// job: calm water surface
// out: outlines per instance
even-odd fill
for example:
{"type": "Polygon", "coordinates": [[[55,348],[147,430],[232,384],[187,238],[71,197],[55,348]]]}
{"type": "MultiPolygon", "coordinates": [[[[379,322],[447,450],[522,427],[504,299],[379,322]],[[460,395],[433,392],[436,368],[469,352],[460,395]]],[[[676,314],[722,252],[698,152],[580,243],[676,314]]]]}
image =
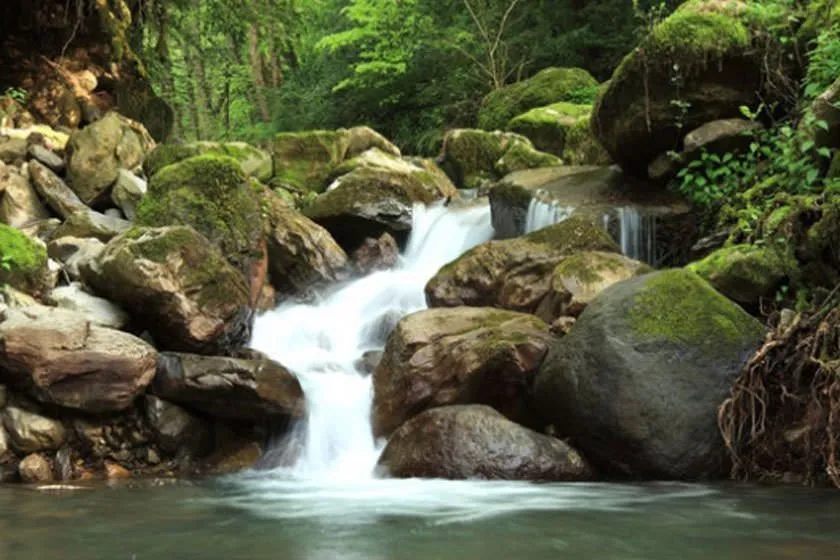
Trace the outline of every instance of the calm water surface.
{"type": "Polygon", "coordinates": [[[430,481],[370,481],[311,485],[307,481],[262,474],[197,482],[103,486],[60,492],[17,486],[0,487],[0,559],[71,559],[157,560],[162,559],[269,559],[292,560],[365,559],[475,560],[544,559],[724,559],[743,560],[826,559],[840,557],[840,493],[789,488],[777,489],[738,486],[574,484],[545,485],[430,481]]]}

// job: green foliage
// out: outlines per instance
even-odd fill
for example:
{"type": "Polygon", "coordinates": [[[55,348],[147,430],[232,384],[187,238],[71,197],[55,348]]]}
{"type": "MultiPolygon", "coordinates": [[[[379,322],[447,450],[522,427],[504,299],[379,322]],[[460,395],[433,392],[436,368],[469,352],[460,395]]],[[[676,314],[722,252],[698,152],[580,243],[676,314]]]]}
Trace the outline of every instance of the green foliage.
{"type": "Polygon", "coordinates": [[[807,100],[815,98],[833,83],[840,75],[840,27],[834,26],[822,31],[816,41],[814,48],[809,54],[809,62],[805,84],[804,94],[807,100]]]}
{"type": "Polygon", "coordinates": [[[28,93],[25,89],[19,88],[7,88],[1,96],[0,94],[0,99],[5,98],[10,99],[18,103],[22,104],[26,104],[28,97],[28,93]]]}

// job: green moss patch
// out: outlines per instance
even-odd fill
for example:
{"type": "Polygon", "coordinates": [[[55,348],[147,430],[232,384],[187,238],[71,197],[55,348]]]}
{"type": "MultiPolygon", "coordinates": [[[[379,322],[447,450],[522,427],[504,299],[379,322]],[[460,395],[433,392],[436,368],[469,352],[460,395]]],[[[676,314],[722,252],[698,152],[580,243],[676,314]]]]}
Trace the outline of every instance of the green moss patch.
{"type": "Polygon", "coordinates": [[[580,251],[599,251],[620,253],[620,249],[613,239],[604,229],[599,227],[591,221],[582,217],[574,216],[561,222],[529,234],[521,238],[527,242],[544,244],[549,245],[561,254],[570,255],[580,251]]]}
{"type": "Polygon", "coordinates": [[[47,256],[46,249],[35,241],[16,229],[0,223],[0,284],[8,284],[14,288],[32,294],[40,292],[44,286],[47,269],[47,256]]]}

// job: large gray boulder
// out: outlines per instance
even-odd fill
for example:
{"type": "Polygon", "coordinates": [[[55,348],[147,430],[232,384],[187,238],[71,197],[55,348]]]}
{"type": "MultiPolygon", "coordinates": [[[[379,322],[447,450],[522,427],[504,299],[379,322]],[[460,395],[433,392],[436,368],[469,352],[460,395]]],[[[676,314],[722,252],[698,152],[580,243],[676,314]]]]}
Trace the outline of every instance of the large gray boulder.
{"type": "Polygon", "coordinates": [[[727,396],[735,378],[763,340],[764,330],[759,322],[715,290],[694,273],[678,269],[637,276],[609,287],[590,303],[568,335],[557,341],[548,353],[535,380],[534,396],[538,409],[561,435],[568,436],[596,467],[614,475],[634,478],[691,480],[716,477],[725,473],[725,448],[717,426],[717,407],[727,396]]]}
{"type": "Polygon", "coordinates": [[[492,479],[544,481],[580,481],[592,478],[592,470],[580,454],[561,440],[532,431],[512,422],[490,407],[482,405],[459,405],[431,409],[406,422],[390,439],[377,464],[381,473],[398,478],[492,479]]]}

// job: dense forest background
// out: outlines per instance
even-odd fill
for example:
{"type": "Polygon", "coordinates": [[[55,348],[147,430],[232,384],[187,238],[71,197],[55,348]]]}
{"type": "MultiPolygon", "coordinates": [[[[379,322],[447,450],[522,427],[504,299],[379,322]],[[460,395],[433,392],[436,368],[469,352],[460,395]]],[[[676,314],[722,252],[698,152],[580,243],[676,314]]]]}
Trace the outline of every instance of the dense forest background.
{"type": "MultiPolygon", "coordinates": [[[[177,0],[145,2],[143,33],[134,40],[159,92],[175,109],[175,139],[260,139],[276,132],[369,124],[397,142],[405,151],[428,154],[435,151],[446,127],[474,126],[479,102],[490,91],[529,76],[548,66],[573,66],[585,68],[601,81],[606,80],[622,57],[634,47],[647,18],[667,15],[681,1],[633,0],[177,0]]],[[[581,91],[582,102],[596,93],[581,91]]]]}

